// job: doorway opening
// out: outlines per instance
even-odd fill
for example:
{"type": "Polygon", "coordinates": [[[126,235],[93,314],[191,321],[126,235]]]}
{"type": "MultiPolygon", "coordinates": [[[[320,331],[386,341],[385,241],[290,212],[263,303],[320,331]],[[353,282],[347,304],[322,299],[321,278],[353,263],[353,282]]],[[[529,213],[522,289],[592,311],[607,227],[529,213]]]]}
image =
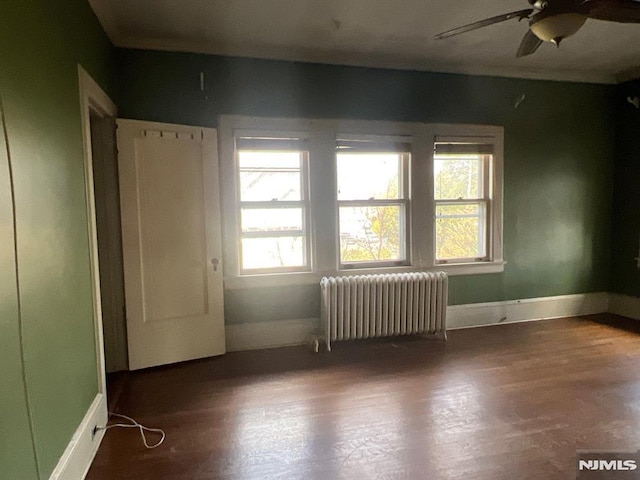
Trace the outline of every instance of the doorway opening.
{"type": "Polygon", "coordinates": [[[103,116],[97,111],[91,108],[90,117],[91,142],[98,253],[102,321],[104,345],[105,365],[109,388],[108,403],[116,402],[123,382],[122,372],[129,370],[126,345],[126,320],[120,207],[118,177],[115,118],[111,116],[103,116]]]}
{"type": "Polygon", "coordinates": [[[104,402],[104,414],[107,414],[107,402],[112,409],[118,397],[118,372],[128,371],[128,367],[125,316],[124,280],[121,236],[116,137],[116,107],[99,85],[79,66],[79,78],[81,97],[83,135],[85,154],[85,176],[91,268],[93,290],[94,320],[98,390],[104,402]],[[114,376],[113,382],[110,378],[108,396],[106,377],[107,373],[114,376]]]}

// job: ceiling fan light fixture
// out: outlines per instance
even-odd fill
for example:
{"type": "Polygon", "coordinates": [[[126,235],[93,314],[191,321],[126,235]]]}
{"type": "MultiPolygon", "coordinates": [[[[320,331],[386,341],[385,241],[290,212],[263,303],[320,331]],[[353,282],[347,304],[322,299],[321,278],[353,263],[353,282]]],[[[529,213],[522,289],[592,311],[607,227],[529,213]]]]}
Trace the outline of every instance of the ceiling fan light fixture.
{"type": "Polygon", "coordinates": [[[564,39],[576,33],[584,24],[588,17],[584,15],[576,13],[560,13],[562,14],[553,15],[546,17],[531,24],[530,28],[533,33],[541,40],[554,43],[557,45],[564,39]]]}

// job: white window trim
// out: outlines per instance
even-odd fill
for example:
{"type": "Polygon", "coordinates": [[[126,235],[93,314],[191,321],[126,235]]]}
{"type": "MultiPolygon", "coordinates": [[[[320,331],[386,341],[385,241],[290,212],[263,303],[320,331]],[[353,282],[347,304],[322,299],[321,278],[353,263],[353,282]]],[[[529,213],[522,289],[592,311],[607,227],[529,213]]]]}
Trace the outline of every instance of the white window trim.
{"type": "MultiPolygon", "coordinates": [[[[472,203],[477,202],[484,205],[485,209],[487,231],[485,237],[487,243],[486,252],[486,259],[479,260],[467,259],[448,259],[444,261],[437,261],[434,257],[434,264],[446,272],[449,267],[456,267],[495,264],[503,265],[502,235],[503,209],[503,185],[502,181],[503,159],[503,129],[498,127],[471,126],[464,130],[464,135],[454,136],[451,132],[457,129],[458,125],[452,126],[448,125],[443,129],[447,131],[446,135],[435,134],[434,142],[447,143],[464,142],[480,144],[490,142],[494,147],[491,164],[483,163],[483,197],[476,199],[465,199],[460,201],[464,203],[472,203]],[[500,223],[500,229],[496,228],[496,223],[500,223]]],[[[435,200],[435,195],[432,194],[434,209],[438,203],[446,203],[454,200],[435,200]]],[[[458,268],[450,270],[453,272],[465,270],[458,268]]],[[[434,224],[433,236],[435,240],[436,232],[434,224]]]]}
{"type": "Polygon", "coordinates": [[[433,124],[379,121],[292,119],[224,115],[219,118],[220,159],[225,277],[225,288],[235,289],[316,284],[323,276],[422,271],[444,271],[451,275],[471,275],[503,272],[505,263],[503,255],[503,172],[504,128],[496,126],[457,124],[433,124]],[[286,132],[309,136],[309,160],[308,164],[310,215],[310,271],[260,274],[240,274],[238,248],[239,209],[237,193],[237,175],[234,149],[236,132],[251,130],[276,136],[286,132]],[[335,139],[346,135],[363,136],[400,136],[412,138],[413,147],[410,174],[412,178],[410,184],[411,224],[409,228],[411,251],[406,254],[412,265],[340,268],[336,161],[335,152],[335,139]],[[496,187],[491,194],[491,241],[489,247],[490,261],[467,263],[435,263],[435,211],[433,173],[433,145],[436,139],[459,138],[488,141],[495,144],[493,176],[491,184],[496,187]]]}

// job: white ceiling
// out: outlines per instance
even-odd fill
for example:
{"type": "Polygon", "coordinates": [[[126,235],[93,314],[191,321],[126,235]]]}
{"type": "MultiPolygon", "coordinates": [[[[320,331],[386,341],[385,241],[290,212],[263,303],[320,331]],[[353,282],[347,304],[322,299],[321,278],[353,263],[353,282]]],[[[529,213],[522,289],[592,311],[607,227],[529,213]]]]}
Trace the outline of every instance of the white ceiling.
{"type": "Polygon", "coordinates": [[[564,41],[558,50],[553,44],[545,44],[532,56],[516,59],[515,53],[527,27],[526,23],[513,20],[447,39],[437,41],[432,38],[436,33],[488,17],[529,7],[526,0],[88,0],[111,39],[117,46],[172,51],[179,51],[362,66],[592,82],[612,83],[640,76],[640,25],[617,24],[591,20],[574,36],[564,41]]]}

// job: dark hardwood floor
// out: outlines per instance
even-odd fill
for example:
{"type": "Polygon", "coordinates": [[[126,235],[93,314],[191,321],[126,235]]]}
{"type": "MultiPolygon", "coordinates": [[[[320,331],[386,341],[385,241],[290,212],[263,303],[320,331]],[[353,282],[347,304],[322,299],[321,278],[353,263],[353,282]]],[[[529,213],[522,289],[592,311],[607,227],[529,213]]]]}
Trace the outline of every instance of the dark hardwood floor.
{"type": "Polygon", "coordinates": [[[447,343],[420,339],[336,344],[333,352],[314,354],[305,346],[228,354],[222,357],[136,372],[117,379],[119,394],[113,410],[133,417],[145,425],[165,429],[167,437],[162,447],[146,451],[136,429],[113,429],[107,432],[87,479],[137,479],[195,480],[204,479],[426,479],[547,480],[575,478],[576,448],[636,450],[640,447],[640,338],[637,322],[609,316],[594,316],[451,331],[447,343]]]}

